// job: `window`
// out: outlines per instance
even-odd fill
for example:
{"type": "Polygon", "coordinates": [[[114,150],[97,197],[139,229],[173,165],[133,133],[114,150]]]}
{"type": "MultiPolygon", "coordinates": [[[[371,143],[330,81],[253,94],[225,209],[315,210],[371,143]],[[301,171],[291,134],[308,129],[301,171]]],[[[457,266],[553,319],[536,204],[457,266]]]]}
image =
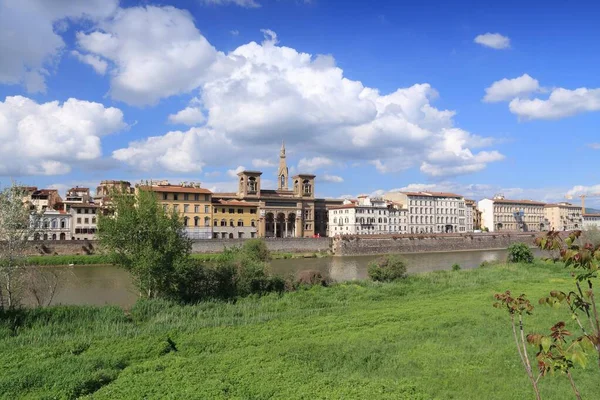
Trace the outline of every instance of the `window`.
{"type": "Polygon", "coordinates": [[[178,208],[179,206],[178,204],[174,204],[173,206],[173,210],[176,212],[180,211],[179,210],[178,208]]]}
{"type": "Polygon", "coordinates": [[[234,220],[232,219],[230,219],[229,224],[229,226],[233,227],[235,226],[234,224],[234,220]]]}
{"type": "Polygon", "coordinates": [[[96,217],[93,217],[92,220],[92,224],[96,224],[96,217]]]}
{"type": "Polygon", "coordinates": [[[197,226],[195,227],[199,226],[199,217],[195,216],[197,217],[194,217],[194,226],[197,226]]]}
{"type": "Polygon", "coordinates": [[[207,214],[211,211],[209,211],[209,206],[207,205],[205,205],[204,212],[206,214],[207,214]]]}
{"type": "Polygon", "coordinates": [[[218,208],[214,207],[214,211],[213,209],[214,213],[218,213],[218,208]]]}
{"type": "Polygon", "coordinates": [[[220,209],[223,210],[220,212],[225,213],[225,208],[220,209]]]}
{"type": "Polygon", "coordinates": [[[204,222],[204,226],[208,227],[209,225],[210,227],[210,219],[209,217],[205,217],[204,222]]]}
{"type": "Polygon", "coordinates": [[[200,206],[196,205],[194,207],[194,213],[199,213],[200,211],[200,206]]]}
{"type": "Polygon", "coordinates": [[[176,201],[178,201],[178,194],[174,193],[176,194],[173,194],[173,199],[176,201]]]}
{"type": "Polygon", "coordinates": [[[189,219],[188,217],[184,217],[183,222],[184,222],[184,226],[186,226],[187,228],[189,219]]]}
{"type": "Polygon", "coordinates": [[[227,223],[225,219],[222,219],[221,221],[221,225],[222,227],[227,226],[227,223]]]}
{"type": "Polygon", "coordinates": [[[81,218],[77,218],[77,223],[80,224],[81,224],[81,218]]]}
{"type": "Polygon", "coordinates": [[[96,209],[92,209],[90,210],[92,214],[96,214],[96,209]]]}
{"type": "Polygon", "coordinates": [[[243,214],[244,212],[244,210],[242,209],[237,209],[237,213],[239,214],[243,214]]]}
{"type": "Polygon", "coordinates": [[[210,201],[210,196],[207,194],[206,193],[204,197],[205,201],[210,201]]]}
{"type": "Polygon", "coordinates": [[[184,208],[184,213],[188,213],[189,211],[189,206],[188,204],[184,204],[183,210],[184,208]]]}
{"type": "Polygon", "coordinates": [[[228,209],[229,214],[233,214],[235,213],[235,209],[231,208],[228,209]]]}
{"type": "Polygon", "coordinates": [[[56,229],[57,227],[57,222],[56,220],[52,220],[51,225],[52,229],[56,229]]]}
{"type": "Polygon", "coordinates": [[[77,210],[77,214],[81,214],[81,210],[79,207],[77,210]]]}
{"type": "Polygon", "coordinates": [[[215,218],[214,223],[213,225],[215,226],[218,226],[218,222],[215,218]]]}
{"type": "Polygon", "coordinates": [[[63,219],[62,221],[61,219],[60,226],[62,229],[66,228],[66,221],[63,219]]]}
{"type": "Polygon", "coordinates": [[[89,224],[89,218],[85,218],[84,221],[85,224],[89,224]]]}
{"type": "Polygon", "coordinates": [[[168,200],[168,193],[163,193],[163,200],[168,200]]]}
{"type": "Polygon", "coordinates": [[[239,219],[241,220],[238,220],[237,225],[239,227],[243,227],[244,225],[243,220],[239,219]]]}
{"type": "Polygon", "coordinates": [[[189,196],[186,192],[186,194],[184,194],[184,201],[188,201],[189,200],[189,196]]]}
{"type": "Polygon", "coordinates": [[[252,219],[251,222],[251,226],[254,227],[256,226],[256,223],[254,219],[252,219]]]}
{"type": "Polygon", "coordinates": [[[199,201],[199,194],[195,194],[194,197],[194,201],[199,201]]]}
{"type": "Polygon", "coordinates": [[[251,209],[250,210],[250,214],[256,214],[257,212],[258,211],[254,208],[253,208],[251,209]]]}

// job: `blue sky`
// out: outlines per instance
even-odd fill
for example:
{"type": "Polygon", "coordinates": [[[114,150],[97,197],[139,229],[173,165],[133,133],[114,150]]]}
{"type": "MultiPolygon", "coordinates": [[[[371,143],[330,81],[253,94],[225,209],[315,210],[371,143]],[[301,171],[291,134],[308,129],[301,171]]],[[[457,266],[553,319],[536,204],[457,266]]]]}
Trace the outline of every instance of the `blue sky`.
{"type": "Polygon", "coordinates": [[[266,186],[274,186],[279,145],[285,139],[292,172],[311,172],[318,175],[317,194],[332,197],[399,189],[451,190],[477,199],[503,192],[508,197],[558,201],[566,194],[599,193],[600,187],[596,173],[600,148],[600,76],[597,72],[600,46],[599,5],[581,1],[576,8],[565,2],[506,2],[482,5],[471,2],[369,2],[280,0],[90,1],[62,0],[58,2],[0,0],[0,140],[0,183],[7,184],[11,178],[32,185],[64,188],[71,185],[96,186],[101,179],[159,179],[199,181],[207,188],[226,191],[235,189],[235,172],[242,168],[263,170],[266,186]]]}

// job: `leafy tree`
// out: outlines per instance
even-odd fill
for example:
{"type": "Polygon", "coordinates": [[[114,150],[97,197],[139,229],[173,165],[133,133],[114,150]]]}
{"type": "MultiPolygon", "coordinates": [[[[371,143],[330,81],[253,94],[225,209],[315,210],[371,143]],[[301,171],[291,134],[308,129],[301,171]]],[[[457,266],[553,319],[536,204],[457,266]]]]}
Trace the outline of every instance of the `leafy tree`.
{"type": "Polygon", "coordinates": [[[407,267],[403,260],[397,256],[392,255],[390,256],[385,256],[381,257],[368,265],[368,276],[374,281],[389,282],[404,278],[406,277],[407,267]]]}
{"type": "Polygon", "coordinates": [[[28,245],[28,240],[33,237],[38,225],[39,215],[34,211],[30,211],[24,204],[25,192],[22,187],[13,182],[11,186],[3,189],[0,194],[0,309],[9,309],[18,306],[22,291],[23,276],[26,271],[26,252],[28,245]]]}
{"type": "Polygon", "coordinates": [[[108,250],[113,262],[130,271],[142,296],[148,298],[166,296],[170,294],[177,282],[181,269],[188,265],[191,248],[191,240],[185,235],[183,222],[175,210],[168,212],[159,204],[154,192],[140,190],[134,195],[115,193],[111,210],[107,215],[100,215],[98,223],[98,237],[102,245],[108,250]]]}
{"type": "Polygon", "coordinates": [[[514,243],[509,246],[508,251],[508,263],[533,263],[534,259],[534,255],[528,245],[524,243],[514,243]]]}

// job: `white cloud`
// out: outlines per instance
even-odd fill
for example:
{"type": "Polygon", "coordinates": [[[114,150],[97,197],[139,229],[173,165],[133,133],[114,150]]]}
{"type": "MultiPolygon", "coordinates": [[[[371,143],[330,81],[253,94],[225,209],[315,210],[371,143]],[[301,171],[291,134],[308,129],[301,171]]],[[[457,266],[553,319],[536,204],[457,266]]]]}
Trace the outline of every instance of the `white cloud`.
{"type": "Polygon", "coordinates": [[[162,7],[149,6],[119,9],[115,16],[98,24],[99,29],[88,33],[79,31],[76,36],[78,45],[82,50],[111,61],[114,65],[111,69],[111,97],[138,106],[158,103],[161,98],[187,92],[199,87],[205,81],[210,68],[217,59],[218,53],[200,33],[194,24],[192,16],[186,11],[171,7],[162,7]]]}
{"type": "Polygon", "coordinates": [[[587,186],[579,185],[575,186],[570,189],[566,194],[568,196],[572,196],[574,197],[582,195],[600,195],[600,184],[598,185],[587,186]]]}
{"type": "Polygon", "coordinates": [[[504,36],[498,33],[488,33],[484,34],[481,34],[474,38],[474,42],[483,46],[495,49],[506,49],[510,47],[510,39],[506,36],[504,36]]]}
{"type": "Polygon", "coordinates": [[[258,168],[271,168],[276,166],[276,164],[272,161],[268,159],[253,159],[252,162],[253,167],[258,168]]]}
{"type": "Polygon", "coordinates": [[[319,176],[318,179],[325,182],[337,183],[341,183],[345,181],[344,180],[342,177],[334,175],[324,174],[323,176],[319,176]]]}
{"type": "Polygon", "coordinates": [[[237,174],[247,169],[243,166],[238,166],[237,168],[233,169],[229,169],[227,172],[228,175],[233,178],[237,178],[237,174]]]}
{"type": "Polygon", "coordinates": [[[61,50],[66,46],[60,34],[67,25],[67,21],[85,19],[94,21],[111,15],[117,7],[119,0],[92,0],[86,1],[70,0],[52,1],[40,0],[18,1],[10,1],[2,0],[0,4],[0,68],[0,83],[9,84],[24,84],[29,92],[46,92],[45,78],[60,58],[61,50]]]}
{"type": "Polygon", "coordinates": [[[81,62],[85,63],[89,65],[100,75],[104,75],[109,64],[104,60],[103,60],[96,56],[88,54],[82,54],[75,50],[70,53],[74,56],[81,62]]]}
{"type": "Polygon", "coordinates": [[[239,30],[231,30],[230,33],[233,36],[238,36],[239,34],[239,30]]]}
{"type": "Polygon", "coordinates": [[[113,158],[123,162],[139,170],[148,171],[155,169],[160,169],[168,171],[189,173],[194,172],[201,172],[204,165],[209,164],[213,165],[222,164],[222,152],[224,148],[234,149],[233,144],[217,132],[204,128],[192,128],[185,132],[179,131],[172,131],[162,136],[153,137],[129,143],[127,148],[119,149],[113,152],[113,158]]]}
{"type": "Polygon", "coordinates": [[[302,158],[298,163],[298,167],[297,167],[299,171],[308,172],[313,172],[318,169],[328,166],[330,166],[334,163],[331,159],[324,157],[315,157],[311,158],[302,158]]]}
{"type": "Polygon", "coordinates": [[[589,146],[587,147],[589,147],[595,150],[600,150],[600,143],[591,143],[587,145],[589,146]]]}
{"type": "Polygon", "coordinates": [[[515,98],[509,104],[510,111],[523,119],[558,119],[586,112],[600,111],[600,89],[579,88],[574,90],[570,90],[562,88],[557,88],[552,91],[548,99],[544,100],[540,99],[523,99],[515,98]]]}
{"type": "Polygon", "coordinates": [[[256,8],[260,7],[260,4],[253,0],[199,0],[203,3],[207,5],[218,5],[216,6],[225,5],[235,5],[246,8],[256,8]]]}
{"type": "Polygon", "coordinates": [[[175,124],[182,124],[191,126],[195,125],[199,125],[205,122],[206,119],[202,111],[199,107],[186,107],[185,109],[181,110],[175,114],[170,114],[168,118],[169,122],[175,124]]]}
{"type": "Polygon", "coordinates": [[[39,104],[25,96],[6,97],[4,102],[0,103],[0,175],[52,175],[69,173],[72,164],[92,162],[102,157],[101,137],[125,129],[126,125],[123,121],[123,113],[117,108],[106,108],[102,104],[70,98],[62,104],[57,101],[39,104]]]}
{"type": "MultiPolygon", "coordinates": [[[[80,46],[114,62],[111,95],[134,104],[147,104],[172,95],[184,93],[197,87],[198,103],[189,107],[201,107],[206,118],[205,129],[237,146],[229,151],[218,159],[204,150],[181,146],[173,140],[185,140],[188,135],[176,135],[165,142],[181,151],[190,153],[188,157],[197,167],[211,159],[222,165],[234,159],[238,163],[264,158],[265,154],[278,154],[277,143],[284,139],[289,148],[305,156],[297,166],[303,172],[345,162],[371,163],[381,172],[396,172],[420,166],[424,172],[438,176],[438,169],[451,165],[456,173],[479,171],[489,163],[501,160],[499,153],[489,150],[478,153],[474,149],[493,145],[491,141],[454,127],[454,111],[437,109],[431,104],[439,95],[429,84],[424,83],[382,94],[375,88],[366,87],[359,81],[347,79],[331,55],[311,55],[278,44],[276,33],[265,29],[263,43],[249,42],[224,55],[214,49],[197,30],[190,15],[170,7],[147,7],[120,10],[114,20],[101,24],[103,30],[79,35],[80,46]],[[144,23],[130,24],[125,22],[136,16],[144,23]],[[185,55],[183,62],[177,57],[185,55]]],[[[163,156],[169,149],[165,147],[160,151],[156,148],[151,154],[163,156]]],[[[154,162],[150,159],[142,162],[146,169],[154,162]]],[[[134,147],[145,147],[139,141],[134,147]]]]}
{"type": "Polygon", "coordinates": [[[503,79],[495,82],[489,87],[485,89],[486,94],[482,100],[486,102],[495,102],[504,101],[530,94],[530,93],[538,91],[540,88],[538,81],[527,74],[525,74],[517,78],[511,79],[503,79]]]}

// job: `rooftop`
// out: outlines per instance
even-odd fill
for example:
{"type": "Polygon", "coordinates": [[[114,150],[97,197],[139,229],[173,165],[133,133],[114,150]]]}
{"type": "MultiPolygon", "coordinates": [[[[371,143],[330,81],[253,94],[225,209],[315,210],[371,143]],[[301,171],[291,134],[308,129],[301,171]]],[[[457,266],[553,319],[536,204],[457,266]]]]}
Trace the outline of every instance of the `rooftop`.
{"type": "Polygon", "coordinates": [[[257,207],[259,203],[254,203],[243,201],[233,200],[217,199],[213,199],[212,203],[215,204],[227,205],[236,206],[257,207]]]}
{"type": "Polygon", "coordinates": [[[140,190],[157,192],[176,193],[183,193],[206,194],[213,194],[210,190],[204,188],[192,187],[177,185],[168,185],[152,186],[140,185],[139,188],[140,190]]]}

